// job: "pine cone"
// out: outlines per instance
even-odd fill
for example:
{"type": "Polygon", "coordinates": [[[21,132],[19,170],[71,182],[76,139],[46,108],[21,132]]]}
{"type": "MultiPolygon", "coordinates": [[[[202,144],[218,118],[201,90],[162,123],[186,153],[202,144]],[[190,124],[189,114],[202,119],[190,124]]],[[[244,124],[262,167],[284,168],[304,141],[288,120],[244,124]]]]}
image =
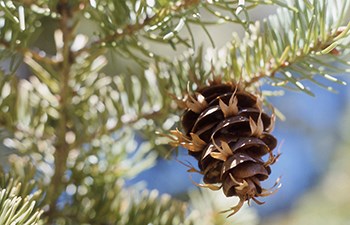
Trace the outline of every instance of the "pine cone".
{"type": "Polygon", "coordinates": [[[227,197],[234,196],[238,196],[240,200],[237,206],[231,208],[232,212],[229,216],[237,212],[241,207],[245,201],[252,199],[259,204],[263,204],[255,198],[257,197],[271,195],[273,191],[262,188],[260,182],[266,180],[271,172],[270,165],[274,163],[279,155],[274,156],[271,151],[276,147],[277,141],[270,133],[272,131],[274,123],[274,116],[270,117],[262,111],[262,103],[259,97],[244,90],[235,83],[224,83],[213,81],[206,87],[198,89],[194,95],[189,95],[183,100],[181,105],[185,106],[185,111],[181,119],[184,133],[177,130],[172,132],[177,138],[173,144],[180,145],[188,149],[189,154],[195,157],[198,161],[198,166],[203,177],[204,182],[207,187],[214,189],[222,188],[224,193],[227,197]],[[270,154],[266,163],[262,158],[265,154],[270,154]],[[219,183],[219,187],[214,185],[219,183]]]}

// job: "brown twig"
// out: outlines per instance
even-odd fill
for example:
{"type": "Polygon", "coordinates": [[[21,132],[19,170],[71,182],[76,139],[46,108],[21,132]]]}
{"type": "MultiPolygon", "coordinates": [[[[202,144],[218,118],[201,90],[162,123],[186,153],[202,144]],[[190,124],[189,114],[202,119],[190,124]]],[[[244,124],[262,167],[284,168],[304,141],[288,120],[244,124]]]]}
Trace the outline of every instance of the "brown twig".
{"type": "Polygon", "coordinates": [[[122,27],[122,32],[115,32],[114,34],[106,36],[103,38],[95,41],[83,48],[76,52],[75,51],[75,55],[79,55],[83,52],[88,52],[92,50],[90,49],[97,46],[101,46],[102,43],[109,43],[114,41],[118,41],[123,39],[126,37],[131,36],[142,30],[142,29],[148,25],[156,23],[160,18],[164,18],[165,16],[175,12],[179,12],[182,10],[187,9],[194,6],[199,4],[201,0],[183,0],[177,4],[173,4],[168,7],[169,8],[164,8],[154,15],[150,17],[146,17],[141,23],[131,24],[126,25],[123,29],[122,27]]]}

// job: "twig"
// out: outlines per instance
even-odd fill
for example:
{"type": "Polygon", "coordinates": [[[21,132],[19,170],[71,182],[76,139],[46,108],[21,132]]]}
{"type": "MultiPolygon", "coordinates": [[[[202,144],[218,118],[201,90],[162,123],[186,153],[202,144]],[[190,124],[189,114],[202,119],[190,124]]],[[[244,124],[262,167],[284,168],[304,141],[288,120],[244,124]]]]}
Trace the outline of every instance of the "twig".
{"type": "MultiPolygon", "coordinates": [[[[26,47],[19,46],[15,46],[15,50],[22,55],[30,54],[31,57],[37,61],[44,62],[42,63],[54,65],[60,63],[51,58],[52,57],[41,56],[38,52],[26,47]]],[[[6,48],[11,48],[11,43],[8,42],[2,39],[0,39],[0,46],[4,46],[6,48]]]]}
{"type": "Polygon", "coordinates": [[[180,11],[191,7],[199,4],[201,0],[184,0],[179,3],[174,5],[170,5],[168,8],[164,8],[154,15],[150,17],[147,17],[140,23],[129,25],[131,24],[124,26],[126,27],[122,28],[122,32],[116,32],[103,38],[93,42],[89,45],[85,47],[74,53],[75,55],[79,55],[83,52],[88,52],[92,50],[90,49],[97,46],[101,46],[102,43],[109,43],[114,41],[118,41],[123,39],[126,37],[131,36],[143,29],[146,26],[155,23],[159,18],[172,13],[175,12],[180,12],[180,11]]]}
{"type": "MultiPolygon", "coordinates": [[[[260,71],[254,74],[250,80],[245,82],[243,86],[248,87],[259,81],[260,79],[268,77],[273,78],[278,71],[283,68],[289,66],[298,62],[304,59],[309,55],[307,54],[301,54],[297,56],[294,59],[290,60],[287,59],[280,63],[274,65],[271,63],[268,64],[268,74],[264,71],[260,71]]],[[[319,38],[317,43],[313,46],[315,47],[310,48],[308,52],[318,52],[324,50],[329,47],[334,39],[341,35],[344,30],[344,27],[339,27],[339,29],[333,33],[329,35],[327,39],[323,43],[319,38]]],[[[338,51],[334,48],[333,50],[326,54],[338,54],[338,51]]]]}

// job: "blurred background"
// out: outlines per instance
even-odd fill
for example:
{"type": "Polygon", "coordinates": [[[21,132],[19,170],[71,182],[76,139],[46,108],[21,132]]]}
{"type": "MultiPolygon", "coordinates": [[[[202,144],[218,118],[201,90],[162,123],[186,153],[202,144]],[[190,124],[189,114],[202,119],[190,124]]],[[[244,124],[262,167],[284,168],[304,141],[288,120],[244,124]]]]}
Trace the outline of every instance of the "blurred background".
{"type": "MultiPolygon", "coordinates": [[[[332,93],[312,84],[308,85],[317,97],[312,97],[302,93],[293,92],[286,90],[283,96],[269,97],[269,101],[283,113],[286,119],[285,121],[278,120],[273,134],[279,141],[279,149],[282,154],[277,163],[272,166],[272,175],[265,184],[266,188],[271,187],[277,178],[281,176],[282,188],[274,195],[261,200],[267,202],[261,206],[252,203],[251,207],[241,211],[236,215],[247,218],[241,224],[251,224],[272,225],[276,224],[301,225],[331,224],[342,225],[350,224],[350,170],[350,87],[329,83],[339,93],[332,93]]],[[[167,160],[159,158],[155,166],[143,172],[126,183],[129,185],[142,183],[149,189],[157,189],[161,193],[166,193],[184,200],[189,200],[188,192],[198,189],[192,182],[191,178],[196,182],[200,182],[200,176],[194,175],[190,178],[186,167],[175,159],[167,160]]],[[[193,27],[193,33],[197,34],[197,43],[203,43],[207,49],[207,55],[210,59],[210,52],[222,48],[232,37],[233,32],[243,35],[240,27],[231,24],[208,27],[216,45],[214,49],[205,35],[201,35],[204,31],[199,27],[193,27]]],[[[251,19],[261,19],[276,11],[273,7],[261,7],[251,13],[251,19]]],[[[54,48],[53,41],[43,35],[38,41],[43,47],[49,51],[54,48]]],[[[163,46],[151,45],[152,49],[158,48],[159,53],[166,55],[170,51],[175,55],[179,54],[185,49],[179,49],[175,52],[163,46]]],[[[177,158],[182,161],[188,161],[195,165],[195,160],[188,156],[186,150],[180,148],[177,158]]],[[[115,74],[125,69],[129,64],[119,60],[119,64],[112,68],[106,68],[115,74]]],[[[214,201],[225,201],[220,208],[227,209],[223,205],[234,206],[237,199],[214,198],[214,201]]],[[[50,20],[43,24],[47,30],[46,34],[52,34],[54,27],[50,27],[50,20]]],[[[342,74],[340,78],[350,83],[350,74],[342,74]]],[[[18,73],[25,77],[29,72],[24,68],[18,73]]],[[[273,88],[264,85],[261,90],[282,90],[273,88]]],[[[84,33],[93,32],[93,28],[86,26],[84,33]]],[[[8,154],[8,149],[1,147],[2,155],[8,154]]],[[[116,56],[110,54],[111,60],[116,56]]]]}

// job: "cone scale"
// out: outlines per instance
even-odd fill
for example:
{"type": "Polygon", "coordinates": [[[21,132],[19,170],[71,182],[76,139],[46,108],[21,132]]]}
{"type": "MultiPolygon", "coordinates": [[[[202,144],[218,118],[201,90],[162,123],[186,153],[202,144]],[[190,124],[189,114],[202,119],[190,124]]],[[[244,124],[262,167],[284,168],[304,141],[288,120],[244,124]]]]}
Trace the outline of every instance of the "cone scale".
{"type": "Polygon", "coordinates": [[[187,152],[198,160],[198,166],[203,177],[204,184],[200,185],[213,189],[217,189],[222,188],[223,192],[227,197],[236,196],[240,199],[239,204],[226,211],[231,211],[230,216],[236,213],[242,206],[244,202],[252,200],[259,204],[263,204],[255,198],[270,195],[273,191],[262,188],[261,181],[267,180],[271,172],[270,166],[279,158],[272,153],[277,144],[275,137],[270,134],[274,125],[274,116],[270,116],[263,112],[262,103],[260,97],[246,91],[235,83],[224,83],[213,81],[207,86],[196,90],[195,94],[189,94],[182,100],[180,105],[186,110],[181,118],[183,132],[176,130],[171,132],[176,136],[174,144],[182,146],[189,150],[187,152]],[[264,161],[262,157],[268,155],[267,160],[264,161]]]}

